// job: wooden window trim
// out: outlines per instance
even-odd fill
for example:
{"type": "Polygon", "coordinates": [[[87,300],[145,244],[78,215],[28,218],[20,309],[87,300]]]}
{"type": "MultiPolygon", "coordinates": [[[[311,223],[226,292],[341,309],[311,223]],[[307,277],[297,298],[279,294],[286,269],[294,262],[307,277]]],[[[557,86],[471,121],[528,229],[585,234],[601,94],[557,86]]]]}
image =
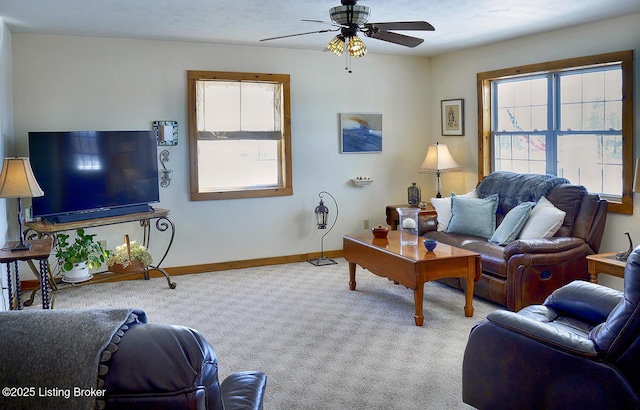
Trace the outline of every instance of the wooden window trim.
{"type": "Polygon", "coordinates": [[[274,74],[204,71],[189,70],[187,74],[188,86],[188,123],[190,167],[190,200],[208,200],[231,199],[282,196],[293,195],[292,176],[291,133],[290,98],[290,76],[286,74],[274,74]],[[253,81],[276,82],[281,83],[283,88],[283,141],[281,145],[283,186],[279,187],[260,188],[231,191],[207,192],[199,192],[198,185],[197,127],[196,116],[196,81],[203,80],[210,80],[219,79],[237,81],[253,81]]]}
{"type": "Polygon", "coordinates": [[[634,118],[633,77],[634,73],[633,62],[633,50],[582,57],[566,59],[477,73],[478,132],[478,181],[482,180],[485,176],[492,172],[491,115],[491,82],[502,78],[541,73],[555,72],[610,63],[622,63],[622,128],[623,150],[622,154],[623,164],[623,189],[621,202],[609,201],[609,212],[633,215],[634,141],[634,118]]]}

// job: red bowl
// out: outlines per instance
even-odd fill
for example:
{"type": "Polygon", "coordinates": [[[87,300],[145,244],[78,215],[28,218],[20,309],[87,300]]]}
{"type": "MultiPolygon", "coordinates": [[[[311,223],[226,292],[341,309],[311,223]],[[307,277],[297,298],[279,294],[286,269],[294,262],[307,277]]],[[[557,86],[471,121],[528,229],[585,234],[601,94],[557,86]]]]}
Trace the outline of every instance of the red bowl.
{"type": "Polygon", "coordinates": [[[371,229],[372,233],[375,238],[386,238],[388,234],[389,230],[387,227],[379,226],[371,229]]]}

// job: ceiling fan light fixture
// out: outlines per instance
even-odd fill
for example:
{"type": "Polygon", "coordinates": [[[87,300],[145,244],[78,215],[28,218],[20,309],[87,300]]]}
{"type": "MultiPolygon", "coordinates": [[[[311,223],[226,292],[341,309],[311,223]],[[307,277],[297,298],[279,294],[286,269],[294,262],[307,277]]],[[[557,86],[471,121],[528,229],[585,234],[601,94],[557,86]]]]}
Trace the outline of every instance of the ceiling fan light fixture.
{"type": "Polygon", "coordinates": [[[333,22],[340,25],[361,25],[367,22],[370,14],[370,10],[369,7],[360,5],[343,5],[339,6],[333,7],[330,10],[330,17],[333,22]]]}
{"type": "Polygon", "coordinates": [[[345,46],[345,38],[341,35],[336,35],[330,42],[327,46],[326,48],[337,56],[341,56],[344,50],[345,46]]]}
{"type": "Polygon", "coordinates": [[[354,35],[349,39],[348,46],[348,53],[354,58],[358,58],[364,56],[367,52],[366,46],[362,40],[358,37],[354,35]]]}

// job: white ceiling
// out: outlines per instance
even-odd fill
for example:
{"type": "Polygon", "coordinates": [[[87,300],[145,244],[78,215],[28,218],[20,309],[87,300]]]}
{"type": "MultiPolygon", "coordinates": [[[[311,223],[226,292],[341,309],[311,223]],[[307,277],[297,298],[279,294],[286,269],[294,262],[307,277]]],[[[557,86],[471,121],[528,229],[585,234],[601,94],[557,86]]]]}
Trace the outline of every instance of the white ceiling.
{"type": "MultiPolygon", "coordinates": [[[[340,0],[0,0],[0,15],[11,32],[179,41],[322,50],[336,33],[319,33],[279,40],[259,42],[263,38],[327,29],[333,27],[319,23],[300,21],[306,19],[329,21],[329,8],[340,4],[340,0]]],[[[640,12],[640,0],[361,0],[359,4],[369,6],[371,10],[369,22],[425,20],[436,28],[436,32],[401,32],[426,39],[423,44],[413,49],[369,38],[363,37],[370,53],[431,56],[455,50],[640,12]]]]}

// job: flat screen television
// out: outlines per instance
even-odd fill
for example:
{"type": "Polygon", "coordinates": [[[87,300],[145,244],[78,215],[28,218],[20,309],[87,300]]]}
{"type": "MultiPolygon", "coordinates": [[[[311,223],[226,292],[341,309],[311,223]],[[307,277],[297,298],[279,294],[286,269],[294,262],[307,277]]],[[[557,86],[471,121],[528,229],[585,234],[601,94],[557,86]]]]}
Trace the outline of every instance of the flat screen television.
{"type": "Polygon", "coordinates": [[[157,141],[155,131],[73,131],[69,132],[29,132],[29,157],[34,174],[45,196],[32,198],[32,217],[55,222],[67,222],[148,211],[152,209],[150,204],[159,201],[158,167],[157,162],[157,141]]]}

